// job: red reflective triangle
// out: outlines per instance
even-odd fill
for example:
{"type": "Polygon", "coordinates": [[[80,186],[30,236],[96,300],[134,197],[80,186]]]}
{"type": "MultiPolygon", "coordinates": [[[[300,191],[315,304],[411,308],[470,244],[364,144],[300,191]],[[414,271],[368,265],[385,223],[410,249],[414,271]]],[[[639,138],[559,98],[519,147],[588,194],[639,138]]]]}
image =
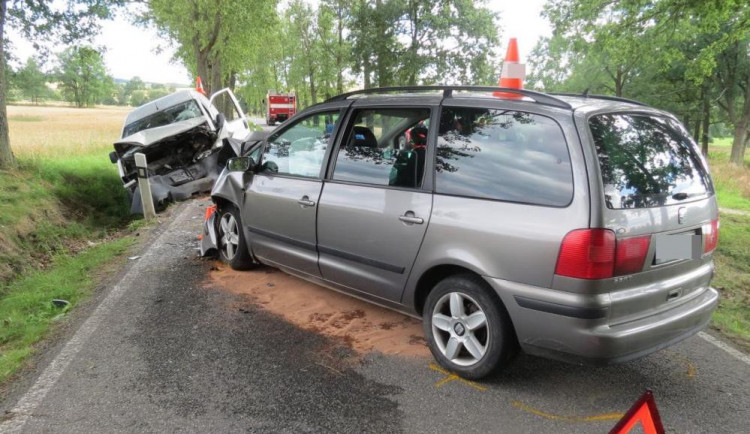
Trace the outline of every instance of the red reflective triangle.
{"type": "Polygon", "coordinates": [[[629,433],[640,421],[644,434],[663,434],[665,433],[655,401],[651,390],[647,389],[643,394],[610,432],[610,434],[624,434],[629,433]]]}

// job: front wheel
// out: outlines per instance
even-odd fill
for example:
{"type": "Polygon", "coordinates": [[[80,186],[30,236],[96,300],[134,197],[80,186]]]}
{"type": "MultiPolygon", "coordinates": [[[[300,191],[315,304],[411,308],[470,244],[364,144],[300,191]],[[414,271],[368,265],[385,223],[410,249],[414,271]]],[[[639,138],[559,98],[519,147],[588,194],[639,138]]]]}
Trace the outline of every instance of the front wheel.
{"type": "Polygon", "coordinates": [[[253,264],[242,228],[239,212],[237,208],[231,206],[220,209],[217,227],[219,254],[221,260],[235,270],[246,270],[252,268],[253,264]]]}
{"type": "Polygon", "coordinates": [[[490,293],[491,289],[480,277],[471,275],[460,275],[446,278],[437,284],[427,297],[423,318],[423,328],[432,354],[441,366],[467,379],[479,379],[492,373],[504,366],[517,351],[517,344],[509,316],[503,305],[490,293]]]}

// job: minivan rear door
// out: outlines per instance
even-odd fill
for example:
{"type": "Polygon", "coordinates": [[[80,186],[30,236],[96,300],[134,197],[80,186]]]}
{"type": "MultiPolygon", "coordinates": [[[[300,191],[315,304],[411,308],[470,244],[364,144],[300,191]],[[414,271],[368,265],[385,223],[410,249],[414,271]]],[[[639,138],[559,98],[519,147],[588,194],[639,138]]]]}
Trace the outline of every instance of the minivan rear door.
{"type": "Polygon", "coordinates": [[[339,146],[335,149],[331,159],[331,167],[322,192],[318,214],[318,245],[320,270],[324,279],[360,292],[391,301],[399,301],[425,234],[432,208],[432,193],[422,187],[427,149],[431,109],[422,107],[354,109],[339,146]]]}
{"type": "Polygon", "coordinates": [[[611,321],[617,323],[656,313],[697,295],[708,287],[713,269],[708,250],[718,213],[714,192],[707,166],[697,146],[682,125],[672,117],[660,113],[616,112],[596,114],[588,118],[588,126],[595,148],[601,191],[600,222],[593,221],[591,226],[608,228],[615,232],[620,254],[632,256],[631,260],[637,262],[628,273],[619,276],[616,268],[611,294],[611,321]],[[640,238],[644,243],[631,242],[640,238]]]}

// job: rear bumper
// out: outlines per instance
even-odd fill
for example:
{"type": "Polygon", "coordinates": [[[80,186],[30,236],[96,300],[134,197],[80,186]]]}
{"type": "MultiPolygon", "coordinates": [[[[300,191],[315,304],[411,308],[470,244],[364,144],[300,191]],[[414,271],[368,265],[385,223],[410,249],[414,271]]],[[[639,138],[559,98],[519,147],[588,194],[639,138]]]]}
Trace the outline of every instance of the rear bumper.
{"type": "Polygon", "coordinates": [[[698,332],[707,326],[718,303],[718,292],[710,287],[705,287],[674,303],[673,307],[656,313],[626,322],[611,325],[607,319],[610,302],[608,294],[576,294],[519,284],[499,279],[486,278],[501,297],[511,317],[521,346],[527,353],[546,357],[587,364],[604,364],[622,362],[642,357],[676,343],[698,332]]]}

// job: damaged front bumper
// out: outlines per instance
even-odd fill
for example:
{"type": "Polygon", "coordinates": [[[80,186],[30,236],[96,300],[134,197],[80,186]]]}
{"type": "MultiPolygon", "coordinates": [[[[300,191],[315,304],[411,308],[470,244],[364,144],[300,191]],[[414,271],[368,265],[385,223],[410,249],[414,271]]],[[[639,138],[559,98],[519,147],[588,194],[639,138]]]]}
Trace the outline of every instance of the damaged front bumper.
{"type": "Polygon", "coordinates": [[[207,207],[205,214],[202,234],[199,235],[200,243],[200,255],[203,256],[214,254],[218,251],[218,235],[216,230],[217,206],[215,205],[211,205],[207,207]]]}

